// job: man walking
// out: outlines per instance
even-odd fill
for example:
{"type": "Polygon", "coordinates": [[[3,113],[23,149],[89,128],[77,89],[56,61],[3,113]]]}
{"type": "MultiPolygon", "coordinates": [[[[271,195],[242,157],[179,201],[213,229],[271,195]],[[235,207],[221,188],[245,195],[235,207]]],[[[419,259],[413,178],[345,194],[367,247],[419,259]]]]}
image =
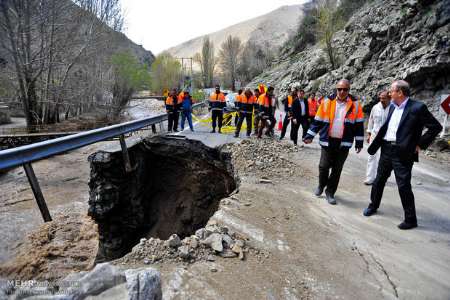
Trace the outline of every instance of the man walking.
{"type": "Polygon", "coordinates": [[[220,91],[220,86],[216,84],[215,91],[215,92],[210,95],[210,98],[209,107],[212,112],[212,129],[211,133],[215,133],[215,129],[217,125],[218,128],[218,132],[221,133],[222,124],[223,118],[223,109],[226,105],[225,99],[225,95],[220,91]]]}
{"type": "Polygon", "coordinates": [[[292,105],[292,116],[291,135],[291,139],[297,146],[298,135],[298,131],[301,124],[302,127],[302,139],[305,137],[308,129],[308,102],[304,96],[304,89],[297,92],[297,96],[292,105]]]}
{"type": "MultiPolygon", "coordinates": [[[[367,142],[370,143],[375,138],[381,127],[387,119],[387,115],[389,111],[390,99],[388,91],[384,91],[379,94],[379,102],[373,106],[371,111],[368,123],[367,134],[368,132],[367,142]]],[[[374,155],[369,155],[367,165],[366,178],[363,184],[371,185],[375,179],[377,172],[378,163],[380,156],[378,152],[374,155]]]]}
{"type": "Polygon", "coordinates": [[[322,146],[319,167],[319,184],[315,192],[315,196],[320,196],[325,188],[326,198],[329,204],[337,204],[334,196],[338,186],[341,173],[344,164],[354,140],[357,154],[362,150],[364,138],[364,117],[360,103],[349,95],[350,83],[347,79],[342,79],[337,83],[336,88],[337,94],[324,99],[320,106],[313,122],[304,139],[305,144],[311,143],[315,135],[320,132],[320,137],[319,144],[322,146]]]}
{"type": "Polygon", "coordinates": [[[418,161],[418,154],[420,149],[424,150],[431,144],[434,139],[442,129],[442,127],[429,111],[425,104],[410,98],[410,86],[405,80],[398,80],[393,82],[390,88],[390,95],[393,101],[389,109],[389,113],[386,121],[379,131],[377,135],[368,149],[369,154],[374,155],[380,147],[381,149],[381,155],[376,177],[373,183],[370,198],[371,202],[367,208],[363,211],[364,216],[370,216],[376,213],[380,205],[385,185],[393,169],[394,172],[404,212],[404,221],[397,226],[402,230],[411,229],[417,227],[417,220],[415,208],[415,201],[411,186],[411,173],[414,161],[418,161]],[[422,134],[425,127],[427,132],[422,134]]]}

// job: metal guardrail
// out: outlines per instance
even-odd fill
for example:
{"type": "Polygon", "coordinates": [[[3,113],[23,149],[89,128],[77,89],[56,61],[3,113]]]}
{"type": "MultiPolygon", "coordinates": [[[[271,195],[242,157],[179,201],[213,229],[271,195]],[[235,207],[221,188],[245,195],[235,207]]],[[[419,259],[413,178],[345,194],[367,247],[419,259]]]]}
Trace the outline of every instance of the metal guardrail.
{"type": "MultiPolygon", "coordinates": [[[[19,166],[23,166],[37,202],[45,222],[52,221],[38,182],[30,163],[40,160],[62,153],[119,136],[125,163],[125,167],[128,173],[132,169],[130,163],[128,152],[126,147],[124,135],[141,129],[145,127],[152,126],[152,130],[156,132],[155,125],[168,119],[167,114],[162,114],[157,116],[145,118],[79,133],[54,139],[14,148],[0,151],[0,171],[19,166]]],[[[205,106],[205,102],[193,104],[193,108],[199,108],[205,106]]]]}

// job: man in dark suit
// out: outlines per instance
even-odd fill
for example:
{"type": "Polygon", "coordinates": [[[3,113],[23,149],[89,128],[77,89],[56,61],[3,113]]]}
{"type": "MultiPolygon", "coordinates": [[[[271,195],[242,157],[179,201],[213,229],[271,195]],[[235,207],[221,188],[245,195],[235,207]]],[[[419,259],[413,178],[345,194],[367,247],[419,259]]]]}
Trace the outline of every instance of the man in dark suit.
{"type": "Polygon", "coordinates": [[[297,144],[299,127],[302,126],[302,139],[305,137],[308,129],[308,111],[309,111],[307,98],[306,100],[304,90],[299,90],[292,104],[292,121],[290,137],[296,146],[297,144]]]}
{"type": "Polygon", "coordinates": [[[374,155],[380,147],[381,149],[381,155],[376,178],[373,183],[370,197],[372,201],[363,213],[366,216],[370,216],[376,213],[377,209],[379,208],[386,182],[393,169],[395,175],[402,204],[404,210],[405,218],[403,222],[397,226],[401,229],[409,229],[417,227],[417,222],[414,199],[414,195],[411,188],[411,172],[414,162],[418,160],[419,149],[423,150],[427,148],[442,129],[442,127],[429,111],[424,103],[409,98],[410,94],[410,88],[408,82],[401,80],[397,80],[392,83],[390,90],[390,95],[392,100],[387,119],[368,149],[369,154],[374,155]],[[422,134],[424,128],[428,130],[422,134]]]}

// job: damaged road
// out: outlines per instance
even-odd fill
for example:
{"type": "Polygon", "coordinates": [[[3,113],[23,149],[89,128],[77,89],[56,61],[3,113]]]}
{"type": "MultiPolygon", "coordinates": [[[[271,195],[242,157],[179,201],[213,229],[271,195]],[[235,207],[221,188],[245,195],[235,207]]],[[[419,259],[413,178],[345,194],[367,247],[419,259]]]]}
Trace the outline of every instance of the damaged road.
{"type": "MultiPolygon", "coordinates": [[[[198,259],[191,260],[175,255],[152,260],[153,248],[148,249],[157,239],[149,238],[144,241],[137,240],[139,255],[130,254],[112,262],[123,269],[153,266],[161,272],[164,299],[338,299],[425,299],[448,299],[450,294],[450,203],[446,200],[450,192],[448,167],[423,159],[414,169],[412,183],[416,198],[419,228],[406,232],[398,230],[396,226],[401,220],[403,214],[396,186],[392,178],[387,185],[380,213],[370,218],[362,217],[362,209],[367,206],[370,187],[363,186],[366,158],[365,152],[357,155],[352,150],[345,165],[336,197],[338,205],[330,206],[323,197],[315,197],[312,193],[317,183],[317,166],[320,154],[318,145],[295,147],[285,141],[246,139],[233,139],[230,135],[208,134],[208,128],[197,126],[195,133],[185,132],[179,134],[191,139],[201,140],[207,146],[215,147],[238,142],[221,150],[231,152],[233,167],[239,177],[238,189],[233,192],[231,187],[216,205],[209,222],[239,235],[239,239],[245,241],[246,252],[244,260],[223,257],[210,252],[201,252],[198,259]]],[[[87,184],[86,171],[82,171],[78,180],[87,184]]],[[[7,206],[9,213],[22,204],[18,203],[7,206]]],[[[64,191],[65,185],[59,184],[51,191],[58,194],[58,188],[64,191]]],[[[83,195],[84,207],[87,212],[87,195],[83,195]]],[[[57,158],[70,160],[71,153],[57,158]]],[[[75,173],[76,165],[72,165],[71,176],[75,173]]],[[[70,201],[70,196],[58,201],[70,201]]],[[[163,240],[169,233],[164,231],[163,240]]]]}

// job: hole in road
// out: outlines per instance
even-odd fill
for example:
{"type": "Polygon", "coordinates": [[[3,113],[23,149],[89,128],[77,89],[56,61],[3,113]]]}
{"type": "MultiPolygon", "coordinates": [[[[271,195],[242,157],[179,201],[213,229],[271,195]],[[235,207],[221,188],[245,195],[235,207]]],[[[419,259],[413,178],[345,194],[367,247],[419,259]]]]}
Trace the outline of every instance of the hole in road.
{"type": "Polygon", "coordinates": [[[132,247],[137,244],[142,237],[153,237],[164,239],[175,233],[182,237],[192,235],[198,229],[204,227],[209,219],[219,207],[219,201],[237,188],[230,154],[207,146],[198,141],[181,139],[170,139],[162,137],[152,137],[129,147],[130,158],[135,166],[134,172],[126,174],[120,150],[112,152],[97,152],[90,156],[91,170],[89,212],[98,225],[99,235],[99,248],[97,256],[97,262],[118,258],[131,251],[132,247]]]}

